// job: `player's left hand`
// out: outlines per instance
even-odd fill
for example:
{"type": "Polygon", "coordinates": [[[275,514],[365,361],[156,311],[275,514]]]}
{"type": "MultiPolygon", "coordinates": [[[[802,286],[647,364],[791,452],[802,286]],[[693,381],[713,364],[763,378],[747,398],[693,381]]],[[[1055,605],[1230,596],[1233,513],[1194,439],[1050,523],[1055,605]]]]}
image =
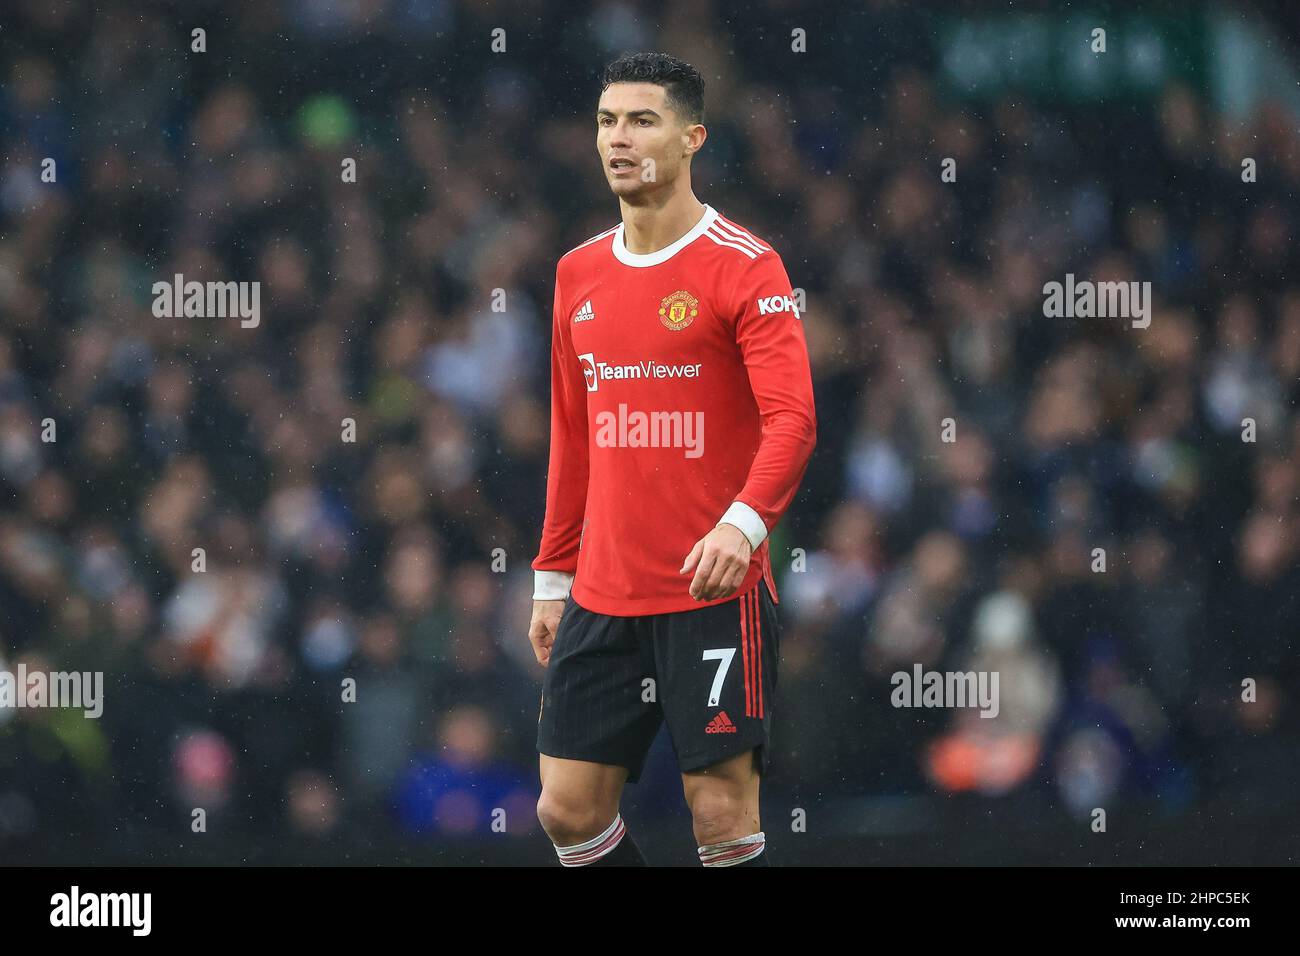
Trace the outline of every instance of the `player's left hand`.
{"type": "Polygon", "coordinates": [[[728,597],[738,589],[749,567],[752,549],[748,539],[740,529],[731,524],[721,523],[694,545],[679,574],[695,572],[689,590],[692,597],[702,602],[728,597]]]}

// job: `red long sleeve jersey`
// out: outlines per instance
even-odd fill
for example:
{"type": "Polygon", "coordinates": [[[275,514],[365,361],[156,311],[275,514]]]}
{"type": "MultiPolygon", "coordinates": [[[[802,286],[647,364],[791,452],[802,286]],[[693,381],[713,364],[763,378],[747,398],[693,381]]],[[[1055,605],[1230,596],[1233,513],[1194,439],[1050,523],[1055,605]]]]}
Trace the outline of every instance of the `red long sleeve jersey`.
{"type": "Polygon", "coordinates": [[[816,439],[816,417],[807,349],[789,278],[779,256],[765,243],[707,206],[699,223],[677,241],[654,253],[633,254],[624,245],[622,223],[566,253],[558,263],[553,315],[551,438],[545,520],[537,558],[538,596],[562,597],[569,586],[576,604],[600,614],[631,616],[689,610],[728,600],[696,601],[688,592],[694,573],[678,573],[695,543],[724,519],[740,528],[755,547],[740,594],[763,576],[776,599],[766,537],[787,509],[803,477],[816,439]]]}

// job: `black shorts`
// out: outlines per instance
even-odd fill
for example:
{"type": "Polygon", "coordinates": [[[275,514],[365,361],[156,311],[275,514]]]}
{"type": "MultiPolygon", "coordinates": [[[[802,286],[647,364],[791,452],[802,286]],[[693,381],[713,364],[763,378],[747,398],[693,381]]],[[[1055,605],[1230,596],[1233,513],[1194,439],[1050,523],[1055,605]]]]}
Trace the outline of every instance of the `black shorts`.
{"type": "Polygon", "coordinates": [[[750,591],[730,601],[698,609],[654,615],[624,617],[599,614],[579,606],[570,595],[566,602],[544,677],[537,740],[537,751],[547,755],[627,767],[631,783],[639,778],[648,751],[665,716],[680,770],[696,771],[758,746],[758,772],[768,772],[773,703],[778,667],[779,623],[774,602],[763,578],[750,591]]]}

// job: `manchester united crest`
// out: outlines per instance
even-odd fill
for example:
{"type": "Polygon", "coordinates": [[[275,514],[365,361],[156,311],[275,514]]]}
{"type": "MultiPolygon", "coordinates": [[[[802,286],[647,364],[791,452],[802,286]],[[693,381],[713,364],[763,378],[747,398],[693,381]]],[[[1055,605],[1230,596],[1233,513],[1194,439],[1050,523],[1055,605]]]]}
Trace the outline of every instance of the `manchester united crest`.
{"type": "Polygon", "coordinates": [[[662,299],[659,314],[660,320],[665,327],[674,331],[682,330],[691,324],[698,314],[698,300],[687,291],[680,290],[662,299]]]}

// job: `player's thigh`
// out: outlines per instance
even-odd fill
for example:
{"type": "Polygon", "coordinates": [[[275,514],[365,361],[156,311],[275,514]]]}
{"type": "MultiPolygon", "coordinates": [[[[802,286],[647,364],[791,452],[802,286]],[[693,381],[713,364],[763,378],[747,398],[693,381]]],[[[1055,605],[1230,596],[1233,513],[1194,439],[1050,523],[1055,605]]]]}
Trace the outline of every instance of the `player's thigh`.
{"type": "Polygon", "coordinates": [[[565,808],[589,804],[604,809],[617,810],[628,774],[627,767],[580,760],[553,757],[545,754],[539,754],[539,767],[543,793],[565,808]]]}
{"type": "MultiPolygon", "coordinates": [[[[656,636],[655,648],[662,703],[682,773],[689,774],[754,753],[759,773],[767,769],[777,662],[775,608],[761,579],[758,584],[732,601],[700,609],[658,616],[655,620],[656,636]]],[[[743,759],[727,766],[741,767],[743,759]]]]}
{"type": "Polygon", "coordinates": [[[540,754],[572,762],[625,768],[627,781],[636,782],[663,717],[657,699],[647,689],[655,676],[652,648],[635,619],[597,614],[575,604],[570,596],[559,625],[544,677],[536,747],[540,754]]]}
{"type": "Polygon", "coordinates": [[[759,799],[761,778],[756,750],[748,750],[700,769],[682,773],[683,793],[693,816],[697,818],[708,816],[735,816],[757,824],[759,817],[759,799]]]}

